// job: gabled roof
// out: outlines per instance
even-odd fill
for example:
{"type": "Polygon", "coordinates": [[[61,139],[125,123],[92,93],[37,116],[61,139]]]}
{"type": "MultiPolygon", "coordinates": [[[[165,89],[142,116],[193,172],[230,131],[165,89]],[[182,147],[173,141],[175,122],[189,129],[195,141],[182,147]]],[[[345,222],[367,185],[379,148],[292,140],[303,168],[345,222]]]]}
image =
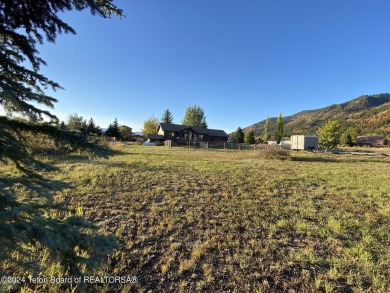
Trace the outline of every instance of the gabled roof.
{"type": "Polygon", "coordinates": [[[184,125],[173,124],[167,123],[160,123],[159,127],[164,131],[173,132],[178,132],[188,127],[184,125]]]}
{"type": "Polygon", "coordinates": [[[195,133],[200,134],[208,134],[208,130],[206,128],[199,126],[189,126],[190,130],[191,128],[195,133]]]}
{"type": "Polygon", "coordinates": [[[227,137],[228,135],[225,131],[221,130],[213,129],[207,129],[208,134],[209,136],[222,137],[227,137]]]}

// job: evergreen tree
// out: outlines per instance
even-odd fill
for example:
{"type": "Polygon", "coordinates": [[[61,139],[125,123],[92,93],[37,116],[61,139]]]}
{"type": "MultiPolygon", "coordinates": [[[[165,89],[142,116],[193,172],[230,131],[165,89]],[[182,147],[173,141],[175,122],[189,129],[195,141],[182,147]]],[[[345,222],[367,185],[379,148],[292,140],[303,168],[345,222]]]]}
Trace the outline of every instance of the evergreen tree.
{"type": "Polygon", "coordinates": [[[269,133],[269,117],[267,116],[264,126],[263,134],[262,137],[263,143],[267,143],[268,140],[270,136],[269,133]]]}
{"type": "Polygon", "coordinates": [[[87,127],[86,132],[88,135],[92,135],[97,134],[96,127],[95,123],[92,117],[91,117],[88,123],[87,127]]]}
{"type": "Polygon", "coordinates": [[[121,134],[119,129],[119,125],[117,119],[118,118],[115,118],[113,123],[112,124],[112,133],[111,133],[113,137],[117,138],[121,138],[121,134]]]}
{"type": "Polygon", "coordinates": [[[66,130],[66,127],[64,121],[61,121],[60,128],[60,129],[65,130],[66,130]]]}
{"type": "Polygon", "coordinates": [[[104,133],[106,135],[104,136],[112,137],[113,129],[111,122],[104,133]]]}
{"type": "Polygon", "coordinates": [[[183,126],[184,125],[193,126],[201,126],[205,128],[207,128],[208,127],[204,113],[203,109],[196,105],[192,106],[190,106],[186,108],[185,116],[184,117],[182,121],[183,126]]]}
{"type": "Polygon", "coordinates": [[[244,143],[250,144],[254,144],[255,142],[255,137],[254,132],[251,128],[250,130],[246,131],[244,141],[246,142],[244,143]]]}
{"type": "Polygon", "coordinates": [[[283,128],[282,119],[282,115],[280,112],[279,114],[276,125],[275,134],[275,138],[277,142],[277,144],[279,144],[283,136],[283,128]]]}
{"type": "Polygon", "coordinates": [[[105,133],[105,135],[110,137],[121,138],[121,134],[120,132],[118,123],[117,118],[115,118],[113,123],[109,124],[109,125],[105,133]]]}
{"type": "Polygon", "coordinates": [[[235,142],[239,143],[243,143],[244,141],[244,133],[242,129],[240,128],[242,127],[238,127],[237,131],[236,132],[236,137],[237,141],[235,142]]]}
{"type": "Polygon", "coordinates": [[[332,120],[334,121],[329,121],[324,125],[318,129],[317,133],[319,137],[319,144],[327,148],[334,148],[339,144],[340,140],[340,124],[338,121],[332,120]]]}
{"type": "Polygon", "coordinates": [[[170,109],[166,109],[163,114],[160,120],[161,123],[165,123],[172,124],[173,122],[173,114],[168,110],[170,109]]]}
{"type": "MultiPolygon", "coordinates": [[[[37,46],[42,45],[45,39],[49,42],[55,43],[58,33],[76,33],[74,29],[58,17],[57,12],[89,9],[93,15],[108,17],[113,14],[121,15],[122,11],[112,4],[111,0],[94,1],[52,0],[22,1],[2,1],[0,5],[0,54],[1,58],[0,67],[0,106],[8,115],[1,116],[0,135],[0,141],[4,142],[0,147],[0,160],[14,162],[18,167],[22,166],[27,167],[31,158],[25,157],[26,149],[22,133],[23,129],[30,129],[34,132],[44,134],[58,142],[68,139],[67,143],[72,143],[76,146],[87,145],[80,142],[76,142],[76,138],[83,140],[81,136],[64,135],[62,130],[59,134],[57,125],[58,118],[48,110],[39,109],[40,104],[51,109],[58,100],[44,93],[46,88],[50,88],[54,90],[62,89],[60,85],[41,74],[41,67],[46,65],[45,61],[39,57],[37,46]],[[11,118],[14,114],[25,117],[16,121],[11,118]]],[[[30,165],[32,171],[34,167],[30,165]]]]}
{"type": "MultiPolygon", "coordinates": [[[[57,100],[45,93],[46,89],[58,90],[62,87],[41,73],[41,67],[46,65],[45,61],[39,57],[38,46],[42,45],[45,39],[54,44],[59,33],[68,33],[75,34],[75,30],[58,17],[61,13],[73,10],[89,10],[92,14],[107,17],[113,14],[121,15],[122,11],[112,4],[112,0],[89,1],[85,0],[17,0],[0,2],[0,107],[7,115],[0,115],[0,161],[7,163],[11,162],[27,176],[20,177],[1,175],[0,180],[1,197],[0,204],[1,232],[0,237],[0,257],[2,265],[0,269],[3,275],[40,275],[43,262],[39,257],[45,258],[44,266],[55,268],[56,273],[79,275],[82,267],[88,271],[109,253],[115,242],[102,235],[93,234],[93,226],[81,218],[74,216],[67,216],[68,212],[64,206],[62,211],[58,211],[59,204],[54,202],[51,191],[65,183],[51,182],[36,171],[50,168],[32,156],[29,150],[28,137],[32,135],[51,138],[56,144],[64,145],[73,149],[87,149],[93,152],[102,154],[102,149],[90,144],[80,133],[72,133],[65,130],[64,123],[58,128],[58,118],[48,110],[40,109],[41,106],[52,108],[57,100]],[[13,120],[13,116],[23,117],[13,120]]],[[[4,283],[0,283],[0,292],[8,291],[11,287],[6,290],[4,283]]],[[[16,284],[12,291],[20,289],[16,284]]]]}
{"type": "Polygon", "coordinates": [[[83,120],[81,124],[80,131],[81,133],[85,135],[87,134],[87,130],[88,126],[86,120],[83,120]]]}

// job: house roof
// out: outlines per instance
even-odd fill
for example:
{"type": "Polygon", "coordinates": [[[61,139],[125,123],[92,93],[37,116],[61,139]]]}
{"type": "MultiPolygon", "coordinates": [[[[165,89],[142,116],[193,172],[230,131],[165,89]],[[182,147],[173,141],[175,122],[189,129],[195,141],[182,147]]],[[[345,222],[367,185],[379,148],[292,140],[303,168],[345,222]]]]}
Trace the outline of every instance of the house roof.
{"type": "Polygon", "coordinates": [[[164,131],[173,132],[178,132],[188,127],[184,125],[173,124],[169,123],[160,123],[158,128],[160,128],[164,131]]]}
{"type": "Polygon", "coordinates": [[[175,124],[162,123],[158,126],[158,130],[160,127],[163,131],[172,132],[179,132],[188,128],[189,128],[198,134],[206,134],[210,136],[219,137],[226,137],[228,136],[225,131],[216,129],[209,129],[199,126],[191,126],[175,124]]]}
{"type": "Polygon", "coordinates": [[[208,130],[206,128],[199,126],[189,126],[190,130],[191,128],[195,133],[200,134],[208,134],[208,130]]]}
{"type": "Polygon", "coordinates": [[[225,131],[221,130],[213,129],[207,129],[208,135],[210,136],[223,137],[227,137],[228,135],[225,131]]]}
{"type": "Polygon", "coordinates": [[[381,136],[358,136],[356,139],[356,143],[361,144],[383,144],[385,137],[381,136]]]}

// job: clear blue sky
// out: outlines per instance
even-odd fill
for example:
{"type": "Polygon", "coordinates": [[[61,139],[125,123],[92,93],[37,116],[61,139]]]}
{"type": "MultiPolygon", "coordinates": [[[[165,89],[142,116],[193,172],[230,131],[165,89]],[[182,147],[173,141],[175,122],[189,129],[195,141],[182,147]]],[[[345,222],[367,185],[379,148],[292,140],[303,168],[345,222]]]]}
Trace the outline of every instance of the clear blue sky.
{"type": "Polygon", "coordinates": [[[60,35],[55,45],[46,43],[40,49],[41,55],[49,64],[42,70],[47,76],[61,84],[66,89],[53,94],[59,100],[54,111],[62,120],[70,113],[76,112],[88,119],[92,116],[103,129],[117,117],[120,124],[125,124],[138,131],[142,128],[144,120],[154,115],[159,119],[164,109],[169,108],[173,112],[174,122],[180,124],[187,106],[197,104],[204,109],[209,127],[223,129],[228,133],[235,130],[238,126],[245,127],[264,119],[268,114],[271,118],[281,112],[285,116],[307,109],[316,109],[336,103],[341,103],[361,95],[390,92],[390,0],[328,0],[324,1],[302,0],[211,0],[142,0],[134,1],[122,0],[115,3],[124,10],[126,18],[105,19],[91,16],[88,12],[73,12],[63,14],[63,19],[76,29],[77,35],[60,35]]]}

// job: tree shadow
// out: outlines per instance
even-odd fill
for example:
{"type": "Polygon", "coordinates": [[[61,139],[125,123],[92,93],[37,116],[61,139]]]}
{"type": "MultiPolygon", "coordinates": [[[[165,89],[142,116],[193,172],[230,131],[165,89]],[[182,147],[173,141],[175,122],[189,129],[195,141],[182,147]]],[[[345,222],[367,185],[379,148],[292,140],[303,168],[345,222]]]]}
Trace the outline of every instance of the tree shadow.
{"type": "MultiPolygon", "coordinates": [[[[64,201],[53,195],[66,188],[73,188],[70,185],[61,181],[36,178],[1,176],[0,181],[0,263],[0,276],[23,277],[35,276],[49,277],[80,276],[97,268],[114,249],[118,248],[118,243],[112,235],[103,235],[98,233],[96,225],[88,221],[80,214],[72,214],[64,201]]],[[[0,291],[17,290],[21,284],[8,284],[1,282],[0,291]]],[[[40,286],[48,286],[51,284],[43,284],[40,286]]]]}
{"type": "Polygon", "coordinates": [[[331,162],[333,163],[337,163],[341,162],[340,159],[331,158],[327,157],[328,158],[322,157],[298,157],[292,156],[291,159],[293,161],[310,162],[318,162],[327,163],[331,162]]]}

